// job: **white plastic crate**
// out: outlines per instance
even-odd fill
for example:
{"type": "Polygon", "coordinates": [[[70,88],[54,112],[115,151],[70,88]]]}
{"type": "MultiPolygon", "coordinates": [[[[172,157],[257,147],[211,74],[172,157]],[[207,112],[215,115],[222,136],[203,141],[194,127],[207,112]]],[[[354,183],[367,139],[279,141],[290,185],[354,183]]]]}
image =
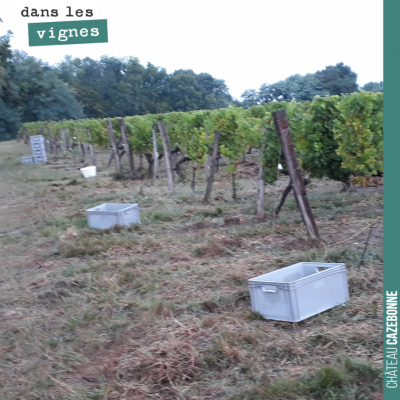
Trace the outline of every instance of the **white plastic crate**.
{"type": "Polygon", "coordinates": [[[44,143],[44,136],[40,135],[35,135],[37,136],[30,136],[30,139],[31,143],[44,143]]]}
{"type": "Polygon", "coordinates": [[[46,157],[46,152],[44,148],[42,149],[34,149],[32,150],[33,156],[34,157],[46,157]]]}
{"type": "Polygon", "coordinates": [[[48,162],[47,161],[47,156],[45,155],[43,156],[35,156],[33,157],[34,161],[34,163],[48,162]]]}
{"type": "Polygon", "coordinates": [[[80,169],[85,178],[88,178],[96,176],[97,169],[96,166],[87,166],[89,167],[82,168],[80,169]]]}
{"type": "Polygon", "coordinates": [[[249,285],[252,309],[261,314],[267,319],[295,322],[300,321],[347,301],[349,296],[345,263],[326,263],[302,262],[248,280],[249,285]]]}
{"type": "Polygon", "coordinates": [[[140,223],[140,218],[138,206],[137,204],[122,204],[106,203],[86,210],[89,227],[99,229],[108,229],[118,224],[128,226],[134,223],[140,223]]]}
{"type": "Polygon", "coordinates": [[[33,151],[38,150],[44,152],[45,152],[45,143],[43,142],[32,142],[31,145],[33,151]]]}
{"type": "Polygon", "coordinates": [[[34,163],[34,160],[32,156],[28,157],[21,157],[21,162],[25,164],[32,163],[34,163]]]}

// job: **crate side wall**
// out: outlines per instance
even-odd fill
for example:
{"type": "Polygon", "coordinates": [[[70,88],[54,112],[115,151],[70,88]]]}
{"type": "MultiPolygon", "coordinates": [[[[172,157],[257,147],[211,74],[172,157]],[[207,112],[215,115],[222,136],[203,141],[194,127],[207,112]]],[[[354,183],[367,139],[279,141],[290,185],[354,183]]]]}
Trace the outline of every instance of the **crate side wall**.
{"type": "Polygon", "coordinates": [[[30,136],[30,142],[33,143],[44,143],[44,137],[41,135],[36,135],[34,136],[30,136]]]}
{"type": "Polygon", "coordinates": [[[324,276],[322,273],[319,279],[310,280],[310,282],[297,286],[295,290],[296,297],[296,301],[299,311],[299,321],[334,307],[345,302],[349,299],[346,272],[345,270],[339,270],[335,273],[324,276]]]}
{"type": "Polygon", "coordinates": [[[113,214],[109,213],[105,215],[93,213],[87,213],[87,216],[88,224],[90,228],[101,229],[107,229],[111,228],[116,225],[119,224],[119,217],[117,213],[113,214]]]}
{"type": "Polygon", "coordinates": [[[136,223],[141,223],[140,218],[138,206],[134,208],[132,208],[127,211],[120,211],[121,224],[124,225],[128,225],[136,223]]]}
{"type": "Polygon", "coordinates": [[[277,320],[288,321],[292,319],[292,311],[289,291],[281,288],[277,288],[276,292],[264,292],[261,285],[254,286],[249,284],[252,308],[254,311],[258,312],[264,316],[264,318],[277,320]]]}
{"type": "Polygon", "coordinates": [[[33,157],[35,163],[46,162],[47,162],[47,156],[36,156],[38,157],[33,157]]]}
{"type": "Polygon", "coordinates": [[[25,164],[34,163],[34,159],[31,155],[30,157],[21,157],[21,162],[25,164]]]}
{"type": "Polygon", "coordinates": [[[32,141],[31,146],[33,152],[38,150],[45,153],[46,149],[45,148],[45,143],[43,142],[33,142],[32,141]]]}
{"type": "Polygon", "coordinates": [[[42,149],[38,148],[40,149],[33,149],[32,152],[34,157],[46,157],[46,152],[44,148],[42,149]]]}

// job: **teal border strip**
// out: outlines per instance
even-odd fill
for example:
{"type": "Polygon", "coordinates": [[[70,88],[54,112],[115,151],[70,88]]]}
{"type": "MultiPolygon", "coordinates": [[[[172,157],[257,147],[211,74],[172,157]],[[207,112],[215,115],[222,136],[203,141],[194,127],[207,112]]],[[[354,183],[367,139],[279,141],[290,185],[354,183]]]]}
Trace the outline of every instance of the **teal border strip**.
{"type": "Polygon", "coordinates": [[[400,167],[399,163],[400,157],[400,137],[399,133],[400,119],[400,11],[400,0],[384,0],[384,291],[383,295],[384,307],[384,346],[383,369],[384,400],[400,400],[400,387],[398,367],[399,358],[398,329],[398,323],[397,296],[391,296],[393,300],[392,307],[388,306],[388,292],[400,294],[400,183],[399,179],[400,167]]]}

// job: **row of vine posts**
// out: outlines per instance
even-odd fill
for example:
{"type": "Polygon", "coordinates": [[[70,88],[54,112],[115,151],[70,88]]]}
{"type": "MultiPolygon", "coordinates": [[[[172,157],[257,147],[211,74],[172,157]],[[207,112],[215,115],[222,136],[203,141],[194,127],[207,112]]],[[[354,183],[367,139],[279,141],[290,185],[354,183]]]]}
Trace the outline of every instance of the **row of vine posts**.
{"type": "Polygon", "coordinates": [[[94,146],[111,146],[112,151],[107,166],[115,163],[118,171],[122,172],[122,156],[127,154],[129,178],[136,178],[136,171],[141,169],[143,155],[147,159],[152,179],[156,180],[159,161],[164,156],[167,173],[168,189],[172,194],[175,190],[174,171],[181,177],[179,163],[190,161],[193,169],[192,186],[194,191],[196,171],[200,163],[204,163],[207,182],[203,200],[209,203],[215,174],[218,169],[220,155],[228,159],[227,172],[232,176],[233,199],[236,193],[235,179],[238,161],[246,147],[260,148],[260,161],[258,175],[256,209],[255,216],[262,219],[265,215],[264,204],[265,183],[274,184],[279,176],[278,164],[282,166],[291,179],[274,213],[278,214],[288,193],[292,190],[310,237],[318,238],[319,234],[312,215],[295,150],[300,154],[302,168],[312,177],[338,180],[344,184],[349,181],[350,173],[356,178],[364,179],[365,174],[382,171],[383,115],[383,95],[365,92],[339,96],[329,96],[315,99],[309,104],[290,102],[275,103],[256,106],[246,109],[231,107],[224,109],[106,119],[51,122],[37,122],[24,124],[20,132],[26,135],[43,134],[46,138],[46,150],[55,156],[72,154],[74,162],[77,155],[83,163],[90,157],[93,165],[97,165],[94,146]],[[172,151],[170,136],[182,149],[183,159],[178,162],[176,146],[172,151]],[[295,133],[296,149],[291,135],[286,111],[290,116],[295,133]],[[135,168],[134,153],[139,156],[139,168],[135,168]],[[162,151],[159,150],[158,138],[161,138],[162,151]],[[115,131],[119,130],[118,138],[115,131]]]}

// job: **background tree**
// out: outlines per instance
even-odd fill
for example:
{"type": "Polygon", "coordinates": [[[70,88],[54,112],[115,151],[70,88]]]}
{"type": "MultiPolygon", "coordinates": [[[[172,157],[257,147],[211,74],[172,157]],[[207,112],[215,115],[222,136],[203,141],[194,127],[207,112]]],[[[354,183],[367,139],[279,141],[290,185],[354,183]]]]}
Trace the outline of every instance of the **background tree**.
{"type": "Polygon", "coordinates": [[[141,83],[141,97],[144,109],[139,113],[141,114],[152,113],[150,114],[163,113],[172,111],[168,99],[168,87],[167,89],[168,74],[164,68],[157,67],[150,63],[148,63],[144,71],[141,83]]]}
{"type": "Polygon", "coordinates": [[[267,84],[262,85],[258,93],[260,101],[263,103],[267,103],[275,101],[290,101],[295,100],[300,102],[311,101],[316,95],[324,96],[329,94],[318,79],[312,74],[308,74],[304,76],[298,74],[291,76],[284,80],[271,85],[267,84]]]}
{"type": "Polygon", "coordinates": [[[266,83],[261,86],[258,92],[253,89],[246,90],[241,96],[242,100],[242,106],[246,108],[259,104],[281,101],[290,101],[294,100],[300,102],[312,101],[315,96],[339,95],[342,93],[352,93],[358,91],[357,78],[357,74],[352,71],[351,68],[339,62],[336,66],[328,66],[323,70],[307,74],[303,76],[299,74],[292,75],[284,80],[271,84],[266,83]]]}
{"type": "Polygon", "coordinates": [[[226,107],[233,101],[223,80],[214,79],[211,75],[206,73],[196,74],[191,70],[177,70],[168,78],[168,98],[170,106],[174,111],[187,111],[205,109],[214,109],[226,107]]]}
{"type": "Polygon", "coordinates": [[[103,57],[98,61],[87,58],[82,60],[66,57],[64,61],[58,65],[60,77],[75,89],[77,98],[82,103],[85,114],[89,117],[94,118],[116,116],[120,117],[138,115],[162,113],[173,111],[188,111],[200,109],[212,109],[225,107],[233,102],[224,81],[216,79],[207,73],[196,74],[191,70],[179,70],[169,75],[164,68],[160,68],[148,63],[146,67],[142,66],[137,58],[127,58],[103,57]]]}
{"type": "Polygon", "coordinates": [[[56,121],[66,119],[77,119],[85,117],[80,103],[76,100],[74,91],[66,84],[58,78],[56,72],[52,70],[49,66],[23,52],[15,51],[13,59],[15,70],[14,81],[19,89],[19,106],[22,113],[22,122],[51,120],[56,121]]]}
{"type": "Polygon", "coordinates": [[[357,77],[356,73],[352,71],[350,67],[345,65],[341,62],[336,64],[336,66],[328,66],[323,70],[315,72],[315,76],[319,81],[324,89],[331,95],[339,95],[343,93],[352,93],[358,91],[357,77]]]}
{"type": "Polygon", "coordinates": [[[13,79],[15,75],[15,69],[12,60],[12,53],[9,42],[12,32],[9,30],[5,36],[0,37],[0,140],[9,140],[16,136],[16,134],[20,126],[20,110],[18,106],[19,99],[18,88],[13,79]]]}
{"type": "Polygon", "coordinates": [[[383,92],[383,81],[379,81],[381,82],[370,82],[364,85],[361,89],[365,91],[376,92],[383,92]]]}
{"type": "Polygon", "coordinates": [[[260,100],[260,98],[258,92],[254,89],[248,89],[250,90],[246,90],[241,96],[242,100],[243,98],[242,106],[247,109],[248,108],[259,104],[260,100]]]}

